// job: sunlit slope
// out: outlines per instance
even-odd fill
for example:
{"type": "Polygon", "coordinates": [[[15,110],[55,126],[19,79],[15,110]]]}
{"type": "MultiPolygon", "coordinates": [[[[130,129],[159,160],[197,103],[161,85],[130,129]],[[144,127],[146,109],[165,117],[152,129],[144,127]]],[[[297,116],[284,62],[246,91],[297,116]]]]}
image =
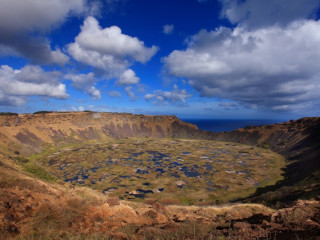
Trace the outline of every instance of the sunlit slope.
{"type": "Polygon", "coordinates": [[[0,239],[80,239],[194,239],[219,239],[223,239],[236,236],[240,239],[250,239],[254,236],[260,239],[312,239],[319,231],[319,216],[320,202],[315,200],[311,201],[298,201],[292,207],[278,210],[271,209],[259,204],[239,204],[231,206],[217,207],[163,205],[156,202],[150,202],[150,205],[125,201],[121,201],[116,197],[111,197],[83,187],[70,188],[67,184],[59,184],[40,180],[32,177],[22,171],[20,166],[16,164],[16,160],[0,153],[0,239]]]}
{"type": "Polygon", "coordinates": [[[105,113],[83,112],[78,112],[58,113],[49,113],[27,114],[0,116],[0,144],[2,151],[9,152],[20,151],[20,153],[27,155],[37,152],[41,152],[48,143],[55,146],[92,140],[96,140],[101,141],[109,139],[131,137],[168,137],[172,136],[183,137],[193,137],[197,132],[197,127],[191,124],[185,123],[173,116],[157,116],[137,115],[122,113],[105,113]]]}

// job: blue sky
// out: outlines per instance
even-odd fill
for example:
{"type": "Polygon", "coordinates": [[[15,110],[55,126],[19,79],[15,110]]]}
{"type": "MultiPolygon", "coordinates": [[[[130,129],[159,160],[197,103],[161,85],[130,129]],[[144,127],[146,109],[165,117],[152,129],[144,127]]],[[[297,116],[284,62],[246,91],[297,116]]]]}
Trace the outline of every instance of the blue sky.
{"type": "Polygon", "coordinates": [[[30,0],[0,0],[0,111],[25,113],[43,110],[66,111],[80,111],[84,110],[114,112],[128,112],[142,114],[165,114],[176,115],[181,118],[259,119],[287,119],[320,115],[320,0],[314,0],[121,0],[50,0],[46,1],[30,0]]]}

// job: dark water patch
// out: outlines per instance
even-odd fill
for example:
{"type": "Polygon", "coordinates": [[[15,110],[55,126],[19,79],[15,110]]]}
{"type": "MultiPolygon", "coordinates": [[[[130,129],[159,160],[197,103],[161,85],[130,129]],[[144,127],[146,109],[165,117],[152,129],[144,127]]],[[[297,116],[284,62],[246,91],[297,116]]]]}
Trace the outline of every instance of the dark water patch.
{"type": "Polygon", "coordinates": [[[84,179],[84,180],[89,178],[89,175],[81,175],[82,179],[84,179]]]}
{"type": "Polygon", "coordinates": [[[132,176],[126,175],[119,175],[118,177],[126,179],[129,178],[133,177],[132,176]]]}
{"type": "Polygon", "coordinates": [[[136,198],[142,198],[140,199],[145,198],[145,195],[143,194],[131,194],[136,198]]]}
{"type": "Polygon", "coordinates": [[[78,176],[74,176],[76,177],[66,179],[63,181],[67,182],[71,182],[76,181],[80,178],[78,176]]]}
{"type": "Polygon", "coordinates": [[[213,167],[209,164],[204,164],[203,167],[204,167],[208,170],[213,170],[213,167]]]}
{"type": "Polygon", "coordinates": [[[190,155],[192,153],[190,152],[183,152],[180,154],[185,155],[190,155]]]}
{"type": "Polygon", "coordinates": [[[139,169],[139,167],[136,171],[136,173],[141,174],[149,174],[149,171],[144,169],[139,169]]]}
{"type": "Polygon", "coordinates": [[[184,171],[185,176],[188,177],[197,177],[201,175],[196,171],[184,171]]]}
{"type": "Polygon", "coordinates": [[[102,167],[103,166],[97,166],[92,168],[91,167],[91,171],[95,173],[96,171],[102,167]]]}
{"type": "Polygon", "coordinates": [[[179,169],[182,171],[187,171],[188,169],[188,167],[184,166],[179,169]]]}
{"type": "Polygon", "coordinates": [[[151,184],[148,182],[143,183],[144,186],[149,186],[151,184]]]}
{"type": "Polygon", "coordinates": [[[166,172],[165,171],[163,168],[158,168],[154,170],[156,171],[154,172],[160,172],[161,174],[166,172]]]}
{"type": "Polygon", "coordinates": [[[151,190],[137,189],[136,190],[136,191],[144,194],[153,193],[155,193],[151,190]]]}

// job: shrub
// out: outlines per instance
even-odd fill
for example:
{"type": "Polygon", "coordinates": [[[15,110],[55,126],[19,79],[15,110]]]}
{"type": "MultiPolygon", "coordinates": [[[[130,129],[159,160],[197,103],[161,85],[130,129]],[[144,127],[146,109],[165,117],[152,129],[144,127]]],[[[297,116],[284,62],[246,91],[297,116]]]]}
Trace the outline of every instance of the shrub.
{"type": "Polygon", "coordinates": [[[15,159],[20,163],[24,164],[29,162],[29,160],[23,157],[20,157],[20,156],[15,159]]]}
{"type": "Polygon", "coordinates": [[[17,116],[18,114],[19,113],[5,112],[0,112],[0,116],[17,116]]]}
{"type": "Polygon", "coordinates": [[[50,174],[43,168],[37,165],[30,163],[29,164],[25,164],[23,167],[25,171],[42,180],[49,181],[49,182],[56,181],[56,178],[54,177],[50,174]]]}
{"type": "Polygon", "coordinates": [[[36,112],[32,113],[34,114],[42,114],[51,113],[54,111],[38,111],[36,112]]]}

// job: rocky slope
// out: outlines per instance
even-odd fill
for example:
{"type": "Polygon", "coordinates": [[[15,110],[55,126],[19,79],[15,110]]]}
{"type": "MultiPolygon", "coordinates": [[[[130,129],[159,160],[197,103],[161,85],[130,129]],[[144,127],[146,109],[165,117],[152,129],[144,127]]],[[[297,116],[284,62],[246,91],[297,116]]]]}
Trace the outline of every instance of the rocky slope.
{"type": "Polygon", "coordinates": [[[313,118],[304,118],[294,121],[292,120],[284,123],[264,126],[242,128],[231,132],[219,133],[207,133],[207,137],[212,139],[236,142],[252,145],[257,145],[265,148],[269,148],[285,157],[288,163],[284,175],[285,179],[274,186],[262,189],[258,189],[256,196],[250,200],[255,201],[263,201],[268,204],[275,204],[277,201],[284,202],[296,200],[302,197],[309,198],[320,194],[320,118],[315,117],[313,118]]]}
{"type": "Polygon", "coordinates": [[[241,240],[252,239],[318,239],[320,231],[320,200],[297,201],[291,207],[278,210],[274,210],[259,204],[240,204],[219,207],[179,206],[165,206],[156,202],[146,205],[146,204],[121,201],[115,197],[110,198],[87,188],[69,188],[64,184],[49,183],[32,178],[21,171],[18,166],[14,164],[15,160],[0,154],[0,239],[131,239],[237,239],[241,240]]]}
{"type": "Polygon", "coordinates": [[[51,113],[25,114],[15,115],[4,115],[0,116],[0,147],[4,151],[10,153],[18,151],[25,155],[29,155],[33,153],[42,151],[46,144],[61,145],[69,143],[83,142],[90,140],[106,140],[112,138],[139,137],[152,137],[157,138],[174,136],[178,137],[191,138],[197,133],[197,126],[183,122],[174,116],[157,116],[137,115],[122,113],[107,113],[85,112],[65,112],[61,113],[53,112],[51,113]]]}

